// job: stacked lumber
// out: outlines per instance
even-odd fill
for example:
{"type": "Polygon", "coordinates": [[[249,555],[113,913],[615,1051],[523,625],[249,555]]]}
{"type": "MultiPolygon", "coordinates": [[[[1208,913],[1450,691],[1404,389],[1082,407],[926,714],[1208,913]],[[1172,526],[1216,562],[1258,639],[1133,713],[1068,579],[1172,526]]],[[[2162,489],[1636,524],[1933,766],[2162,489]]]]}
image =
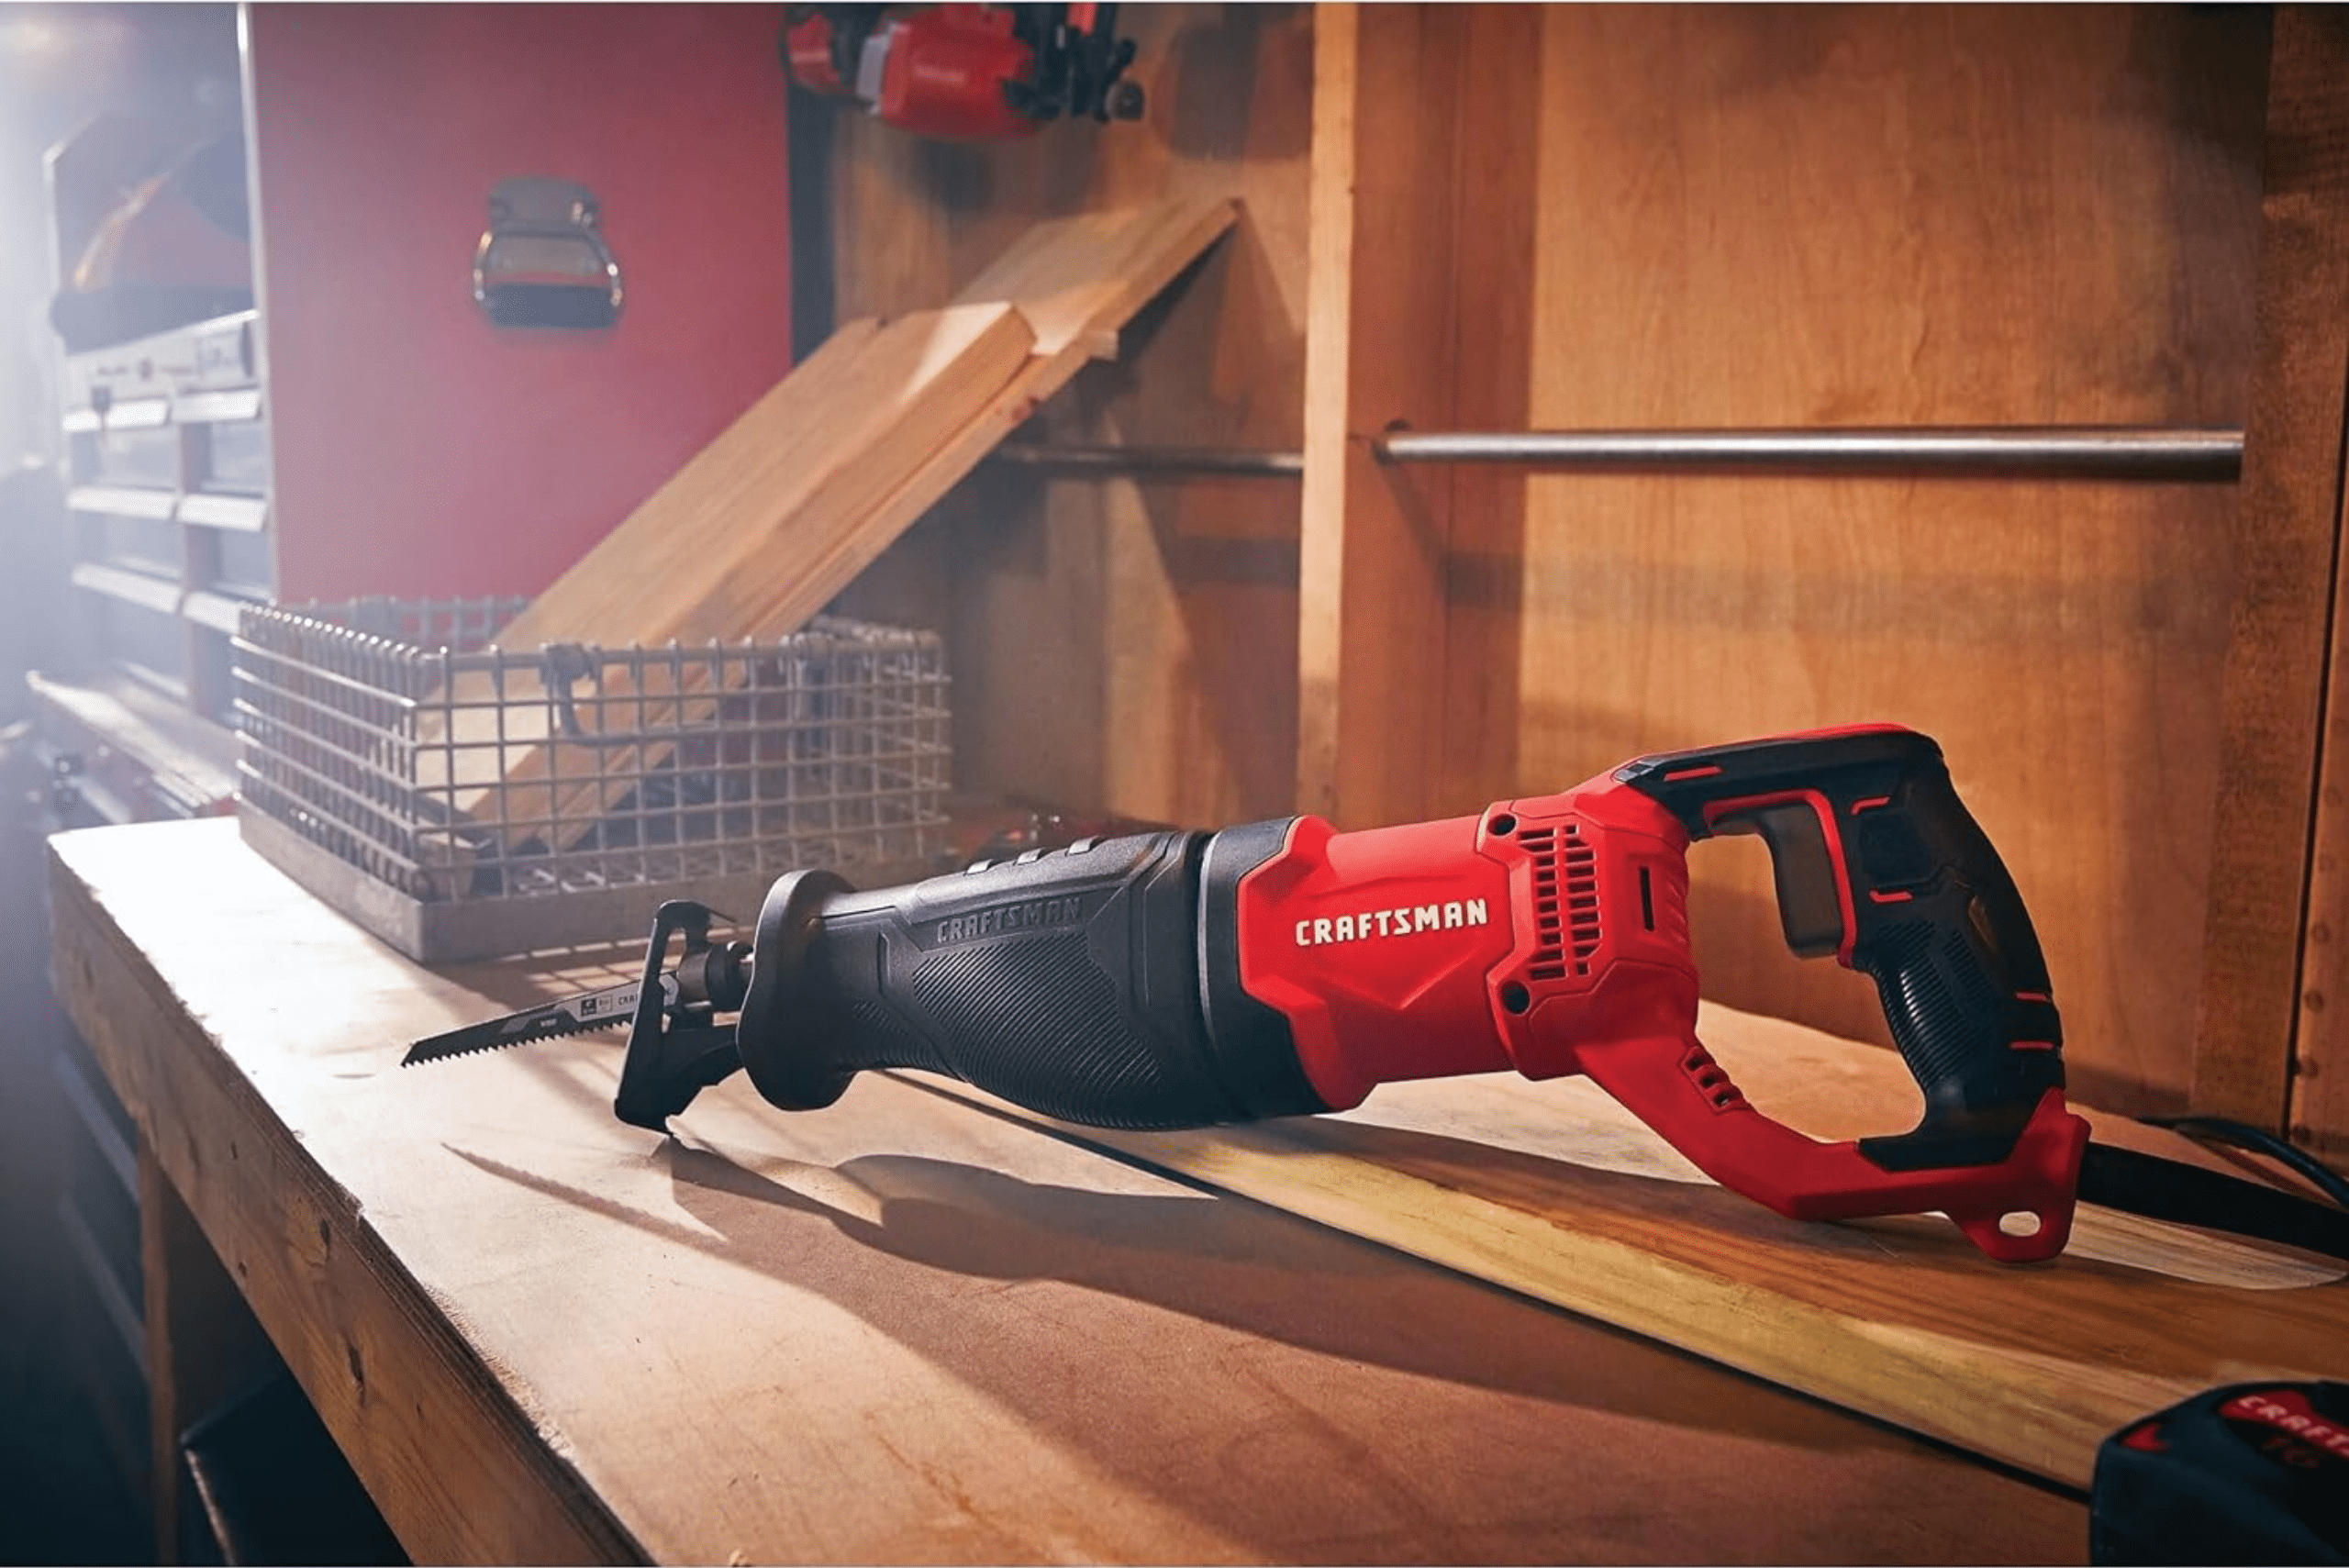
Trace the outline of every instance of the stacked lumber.
{"type": "MultiPolygon", "coordinates": [[[[799,629],[1089,360],[1115,355],[1119,330],[1230,226],[1233,205],[1220,198],[1084,215],[1039,225],[943,308],[847,323],[542,594],[500,636],[509,650],[567,642],[614,648],[777,638],[799,629]]],[[[466,817],[502,824],[510,835],[576,843],[615,803],[598,775],[629,776],[658,758],[607,757],[555,735],[552,707],[532,680],[460,677],[444,726],[435,708],[420,735],[419,782],[466,817]]],[[[706,671],[691,665],[654,691],[605,689],[606,699],[630,698],[632,727],[704,721],[717,710],[706,671]]]]}

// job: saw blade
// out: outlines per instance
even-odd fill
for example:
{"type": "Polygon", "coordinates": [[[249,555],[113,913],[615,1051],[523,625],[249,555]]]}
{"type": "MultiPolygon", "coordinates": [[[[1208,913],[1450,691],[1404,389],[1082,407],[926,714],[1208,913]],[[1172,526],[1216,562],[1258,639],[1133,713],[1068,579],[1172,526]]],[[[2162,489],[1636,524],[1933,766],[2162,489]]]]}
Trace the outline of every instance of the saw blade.
{"type": "MultiPolygon", "coordinates": [[[[402,1066],[498,1049],[605,1028],[625,1027],[632,1020],[642,989],[640,982],[631,982],[557,1000],[416,1041],[402,1059],[402,1066]]],[[[662,976],[662,1007],[674,1006],[678,990],[674,975],[662,976]]]]}

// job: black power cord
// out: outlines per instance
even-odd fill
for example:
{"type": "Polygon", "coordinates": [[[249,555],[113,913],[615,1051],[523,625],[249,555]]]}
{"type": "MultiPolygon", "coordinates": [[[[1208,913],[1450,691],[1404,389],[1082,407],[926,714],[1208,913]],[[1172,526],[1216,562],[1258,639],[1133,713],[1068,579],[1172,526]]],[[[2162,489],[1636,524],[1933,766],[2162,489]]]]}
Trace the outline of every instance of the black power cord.
{"type": "Polygon", "coordinates": [[[2349,1180],[2290,1141],[2252,1125],[2228,1118],[2188,1115],[2173,1117],[2146,1117],[2138,1118],[2150,1125],[2176,1131],[2186,1136],[2242,1148],[2271,1157],[2310,1182],[2335,1204],[2349,1208],[2349,1180]]]}

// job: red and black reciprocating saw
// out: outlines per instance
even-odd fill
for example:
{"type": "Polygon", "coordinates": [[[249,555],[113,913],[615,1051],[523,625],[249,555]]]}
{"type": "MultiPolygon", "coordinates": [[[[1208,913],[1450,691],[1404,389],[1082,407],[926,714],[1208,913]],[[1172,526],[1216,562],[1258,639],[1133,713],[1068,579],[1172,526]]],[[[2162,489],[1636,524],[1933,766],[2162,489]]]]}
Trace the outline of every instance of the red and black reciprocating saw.
{"type": "MultiPolygon", "coordinates": [[[[2059,1017],[2032,920],[1999,856],[1955,794],[1937,745],[1912,730],[1879,725],[1642,758],[1560,794],[1497,802],[1477,816],[1341,834],[1314,817],[1076,842],[896,888],[862,892],[822,870],[785,874],[768,893],[751,942],[711,943],[707,908],[672,902],[658,914],[641,980],[418,1041],[410,1063],[625,1022],[631,1030],[614,1108],[622,1120],[654,1130],[738,1067],[778,1107],[829,1106],[866,1068],[926,1068],[1065,1121],[1136,1129],[1183,1128],[1351,1108],[1382,1083],[1513,1068],[1532,1079],[1586,1073],[1720,1184],[1798,1219],[1944,1212],[1983,1252],[2006,1262],[2046,1259],[2065,1247],[2086,1172],[2098,1199],[2193,1219],[2168,1196],[2140,1204],[2145,1157],[2088,1144],[2088,1124],[2065,1108],[2059,1017]],[[1770,848],[1784,935],[1797,951],[1869,973],[1926,1108],[1914,1130],[1831,1145],[1814,1140],[1751,1106],[1698,1040],[1685,854],[1693,840],[1757,832],[1770,848]]],[[[2349,1218],[2227,1177],[2229,1227],[2339,1252],[2349,1218]]]]}

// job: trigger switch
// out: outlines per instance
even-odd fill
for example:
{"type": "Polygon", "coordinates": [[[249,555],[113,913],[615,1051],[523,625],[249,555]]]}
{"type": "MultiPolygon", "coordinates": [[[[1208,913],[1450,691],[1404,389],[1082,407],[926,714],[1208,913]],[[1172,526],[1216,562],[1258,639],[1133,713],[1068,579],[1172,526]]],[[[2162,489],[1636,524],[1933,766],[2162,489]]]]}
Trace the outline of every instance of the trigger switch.
{"type": "Polygon", "coordinates": [[[1808,804],[1797,801],[1758,810],[1739,826],[1760,833],[1769,847],[1783,934],[1789,948],[1800,957],[1819,957],[1837,952],[1844,936],[1841,895],[1824,827],[1818,812],[1808,804]]]}

